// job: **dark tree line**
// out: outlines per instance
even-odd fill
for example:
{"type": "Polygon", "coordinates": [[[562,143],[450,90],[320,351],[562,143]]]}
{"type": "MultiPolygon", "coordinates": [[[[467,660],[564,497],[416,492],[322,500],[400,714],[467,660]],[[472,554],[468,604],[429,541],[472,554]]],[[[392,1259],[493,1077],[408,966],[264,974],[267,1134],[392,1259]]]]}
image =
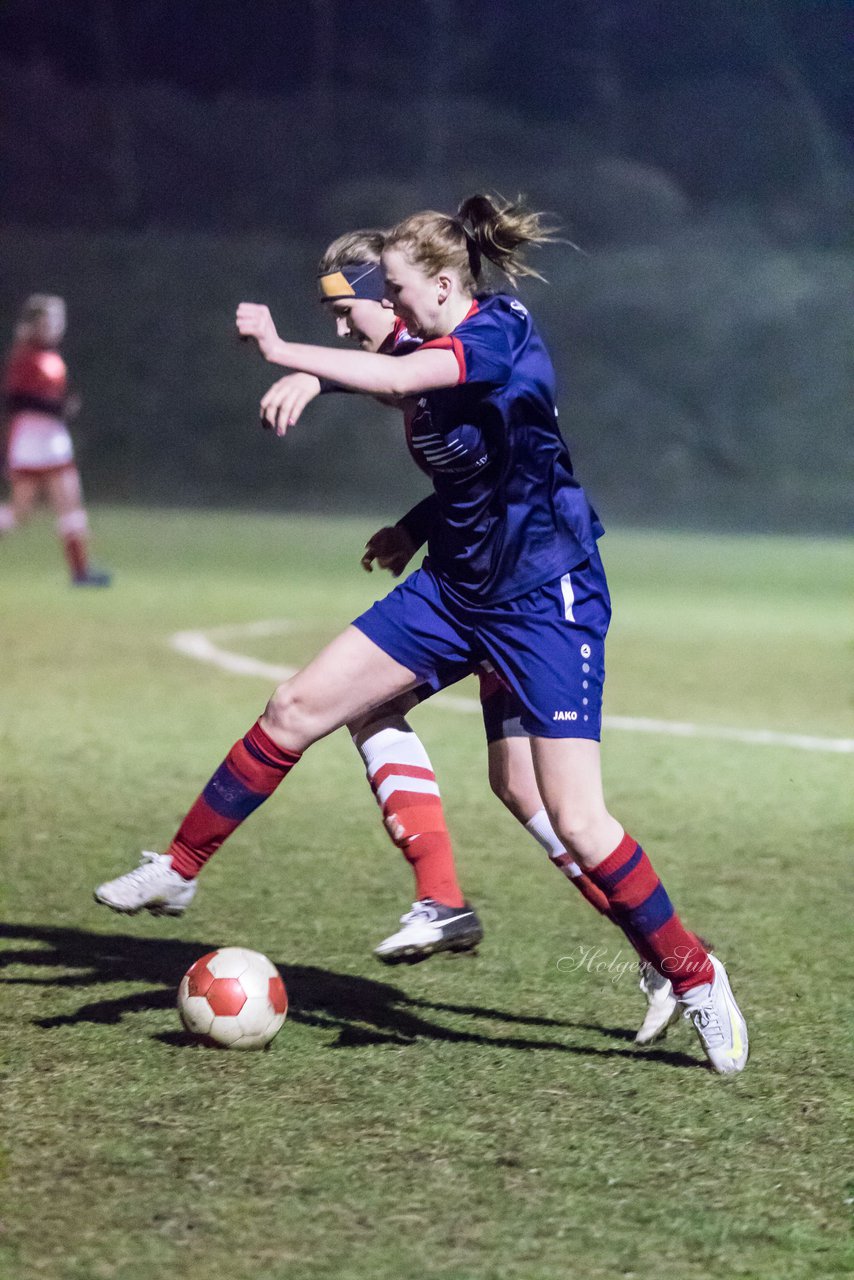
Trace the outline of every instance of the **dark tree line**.
{"type": "MultiPolygon", "coordinates": [[[[490,0],[428,0],[415,7],[387,0],[311,0],[299,6],[268,0],[239,5],[218,0],[81,0],[64,6],[41,0],[8,0],[0,10],[0,51],[10,91],[3,142],[7,191],[16,178],[15,140],[28,134],[15,117],[51,109],[32,88],[21,104],[11,91],[16,78],[41,85],[60,112],[66,84],[85,96],[85,108],[77,112],[77,144],[98,153],[98,197],[104,224],[139,225],[158,220],[157,194],[146,190],[154,123],[142,102],[149,84],[170,100],[235,100],[233,116],[240,119],[240,102],[254,101],[259,118],[264,98],[280,102],[267,111],[276,120],[284,165],[289,165],[289,143],[298,141],[304,171],[291,173],[297,204],[310,204],[312,185],[386,175],[434,192],[433,203],[449,200],[469,169],[495,167],[489,144],[482,146],[476,118],[508,112],[518,124],[507,135],[506,157],[525,155],[524,129],[541,130],[547,123],[583,133],[584,144],[597,153],[667,166],[655,152],[655,128],[641,128],[638,115],[662,112],[662,125],[679,131],[671,106],[681,86],[711,86],[712,127],[724,85],[733,85],[735,116],[742,96],[744,135],[769,127],[744,97],[743,85],[754,84],[760,97],[778,103],[778,119],[792,131],[816,199],[838,206],[849,147],[854,74],[843,50],[848,5],[840,0],[669,0],[642,6],[628,0],[490,0]],[[391,119],[403,122],[397,137],[391,119]]],[[[164,137],[164,144],[200,150],[205,124],[186,109],[183,140],[164,137]]],[[[266,146],[256,119],[247,119],[240,150],[266,146]]],[[[225,149],[235,145],[222,108],[214,113],[225,149]]],[[[262,162],[236,181],[265,183],[262,162]]],[[[64,186],[73,211],[74,166],[66,166],[64,186]]],[[[41,133],[51,138],[50,118],[37,121],[41,133]]],[[[552,163],[566,163],[558,141],[552,163]]],[[[94,180],[84,164],[79,181],[94,180]]],[[[193,223],[192,201],[183,220],[193,223]]]]}

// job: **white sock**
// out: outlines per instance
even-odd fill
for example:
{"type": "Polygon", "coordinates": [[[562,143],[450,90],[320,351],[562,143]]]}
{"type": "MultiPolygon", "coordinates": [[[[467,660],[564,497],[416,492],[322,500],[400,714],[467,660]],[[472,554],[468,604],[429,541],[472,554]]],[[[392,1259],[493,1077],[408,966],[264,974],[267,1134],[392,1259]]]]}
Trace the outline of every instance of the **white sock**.
{"type": "MultiPolygon", "coordinates": [[[[526,829],[532,836],[546,851],[550,859],[554,862],[564,858],[566,854],[566,850],[559,839],[552,826],[545,809],[543,807],[524,824],[526,829]]],[[[583,873],[580,867],[574,860],[560,864],[560,869],[572,878],[576,878],[583,873]]]]}

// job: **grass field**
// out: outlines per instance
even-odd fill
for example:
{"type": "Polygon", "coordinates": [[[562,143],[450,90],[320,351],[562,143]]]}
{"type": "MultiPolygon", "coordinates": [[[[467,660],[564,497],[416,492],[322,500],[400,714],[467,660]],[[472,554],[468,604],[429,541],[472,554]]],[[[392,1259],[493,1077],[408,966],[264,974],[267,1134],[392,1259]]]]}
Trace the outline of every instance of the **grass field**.
{"type": "MultiPolygon", "coordinates": [[[[203,782],[263,706],[270,682],[228,674],[169,650],[173,632],[287,618],[290,632],[229,643],[265,662],[299,663],[387,585],[358,571],[359,551],[374,522],[96,510],[98,556],[117,570],[110,592],[70,591],[46,521],[0,544],[0,810],[3,872],[0,1277],[4,1280],[210,1280],[409,1280],[547,1280],[611,1278],[817,1280],[854,1271],[849,1222],[854,1189],[845,1148],[851,1119],[850,914],[851,754],[615,730],[605,735],[604,758],[610,807],[647,848],[684,917],[716,942],[751,1026],[752,1058],[743,1076],[726,1082],[708,1072],[689,1027],[674,1026],[664,1046],[638,1052],[631,1038],[644,1010],[618,934],[577,896],[488,792],[480,719],[433,703],[413,714],[439,775],[465,887],[483,917],[487,935],[478,955],[388,971],[370,953],[411,899],[408,869],[384,838],[354,750],[342,733],[316,746],[281,792],[244,826],[206,871],[195,905],[183,920],[123,919],[93,905],[92,886],[134,864],[141,848],[163,848],[203,782]],[[291,995],[290,1019],[268,1053],[221,1054],[187,1044],[173,1011],[176,984],[201,953],[223,944],[249,944],[279,963],[291,995]]],[[[603,546],[615,601],[605,712],[840,739],[849,736],[851,550],[840,542],[687,537],[609,532],[603,546]]]]}

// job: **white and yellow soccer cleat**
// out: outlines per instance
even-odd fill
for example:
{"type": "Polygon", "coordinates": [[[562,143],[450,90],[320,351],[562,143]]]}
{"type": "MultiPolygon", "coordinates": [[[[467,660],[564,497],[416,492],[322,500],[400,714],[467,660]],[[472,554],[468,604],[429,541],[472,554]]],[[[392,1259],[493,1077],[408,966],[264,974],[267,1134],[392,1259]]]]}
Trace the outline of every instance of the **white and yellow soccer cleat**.
{"type": "Polygon", "coordinates": [[[113,880],[102,884],[94,890],[95,901],[119,913],[135,914],[144,908],[154,915],[181,916],[191,903],[197,888],[196,881],[186,879],[173,869],[169,855],[146,852],[142,853],[140,866],[113,880]]]}
{"type": "Polygon", "coordinates": [[[733,1074],[742,1071],[748,1059],[748,1034],[746,1022],[733,995],[724,966],[714,955],[709,956],[716,976],[711,984],[702,984],[687,991],[679,1000],[684,1016],[692,1022],[712,1068],[720,1074],[733,1074]]]}

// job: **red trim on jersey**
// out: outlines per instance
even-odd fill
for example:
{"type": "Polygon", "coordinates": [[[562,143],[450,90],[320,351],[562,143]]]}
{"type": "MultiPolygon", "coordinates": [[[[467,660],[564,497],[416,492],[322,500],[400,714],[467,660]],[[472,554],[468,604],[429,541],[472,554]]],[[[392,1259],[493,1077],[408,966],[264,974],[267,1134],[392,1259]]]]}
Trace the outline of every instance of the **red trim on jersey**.
{"type": "Polygon", "coordinates": [[[407,329],[404,321],[399,317],[395,317],[393,328],[383,341],[379,349],[379,353],[384,354],[394,354],[397,346],[401,343],[406,342],[412,342],[413,340],[407,329]]]}
{"type": "Polygon", "coordinates": [[[10,478],[20,477],[21,478],[44,479],[50,476],[57,475],[69,470],[76,470],[76,464],[73,460],[62,464],[46,466],[41,468],[30,467],[26,468],[8,468],[10,478]]]}
{"type": "Polygon", "coordinates": [[[451,350],[457,362],[459,370],[459,375],[456,386],[466,382],[466,366],[464,352],[460,340],[450,335],[423,343],[421,350],[434,349],[444,349],[451,350]]]}
{"type": "Polygon", "coordinates": [[[405,323],[401,317],[396,317],[391,335],[391,345],[394,346],[401,340],[409,340],[411,336],[408,331],[405,323]]]}
{"type": "MultiPolygon", "coordinates": [[[[458,385],[465,383],[467,374],[464,350],[461,341],[452,334],[431,340],[422,344],[421,350],[434,349],[447,349],[452,351],[458,364],[459,372],[458,385]]],[[[460,323],[463,323],[478,312],[479,306],[477,299],[473,299],[471,306],[460,323]]]]}

